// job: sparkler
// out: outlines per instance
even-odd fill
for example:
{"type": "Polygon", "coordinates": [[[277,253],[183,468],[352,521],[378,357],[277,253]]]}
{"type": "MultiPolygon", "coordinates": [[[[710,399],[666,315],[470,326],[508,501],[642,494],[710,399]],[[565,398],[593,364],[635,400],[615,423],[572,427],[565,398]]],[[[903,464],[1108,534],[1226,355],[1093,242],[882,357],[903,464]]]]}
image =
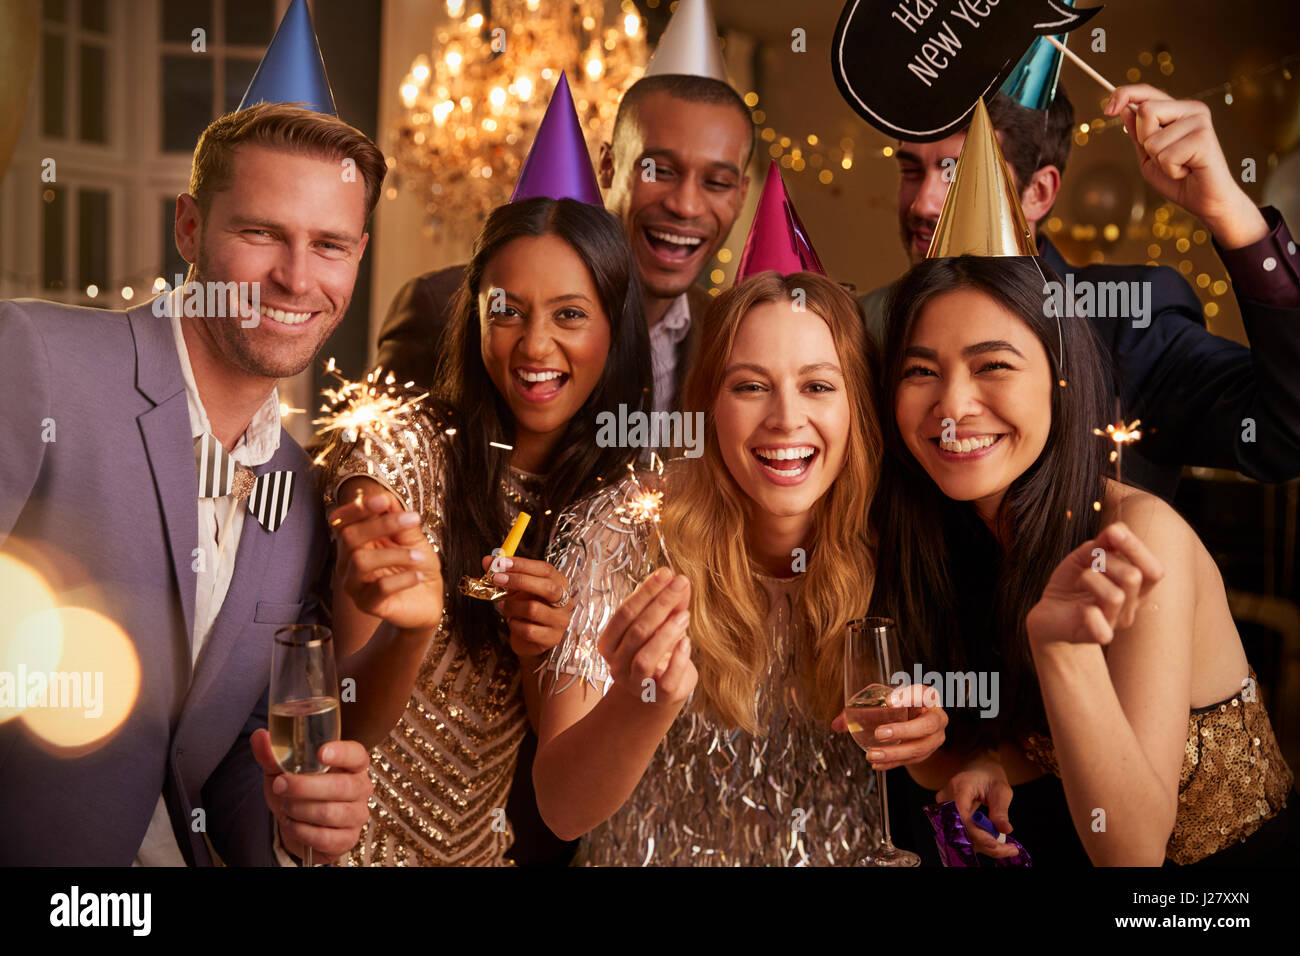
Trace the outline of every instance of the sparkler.
{"type": "MultiPolygon", "coordinates": [[[[663,491],[648,491],[639,480],[633,463],[628,463],[628,470],[638,493],[628,501],[626,505],[616,508],[615,513],[623,516],[619,520],[625,524],[638,525],[652,524],[655,531],[663,559],[671,571],[672,563],[660,525],[660,510],[663,498],[663,491]]],[[[664,463],[657,453],[651,451],[650,466],[662,483],[664,463]]]]}
{"type": "MultiPolygon", "coordinates": [[[[394,374],[390,371],[381,379],[382,369],[376,369],[367,374],[363,381],[349,381],[338,372],[334,359],[330,357],[324,371],[338,380],[340,386],[321,390],[325,401],[319,409],[326,414],[311,423],[320,427],[318,434],[324,436],[336,433],[343,442],[355,442],[363,431],[369,431],[387,440],[392,440],[395,429],[402,425],[403,419],[417,409],[421,401],[428,396],[427,391],[411,398],[398,393],[394,374]]],[[[328,452],[328,448],[316,456],[315,465],[323,464],[328,452]]],[[[408,382],[402,387],[411,388],[415,383],[408,382]]]]}
{"type": "MultiPolygon", "coordinates": [[[[1116,464],[1116,481],[1122,485],[1122,453],[1124,445],[1141,439],[1141,432],[1138,428],[1141,419],[1136,419],[1130,423],[1126,423],[1121,416],[1117,424],[1108,424],[1104,430],[1096,428],[1092,429],[1095,435],[1109,438],[1114,444],[1108,459],[1116,464]]],[[[1116,520],[1121,520],[1122,499],[1117,503],[1116,520]]]]}

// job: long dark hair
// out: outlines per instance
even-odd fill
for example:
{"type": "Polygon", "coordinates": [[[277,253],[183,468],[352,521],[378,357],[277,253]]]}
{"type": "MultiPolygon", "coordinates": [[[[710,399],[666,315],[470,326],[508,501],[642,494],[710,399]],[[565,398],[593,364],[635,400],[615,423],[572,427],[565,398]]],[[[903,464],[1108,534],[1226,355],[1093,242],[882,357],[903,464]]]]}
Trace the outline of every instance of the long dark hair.
{"type": "Polygon", "coordinates": [[[481,557],[500,545],[515,516],[508,511],[502,492],[509,470],[509,453],[491,446],[490,442],[513,446],[516,426],[508,404],[492,382],[481,357],[478,299],[483,272],[491,259],[509,243],[519,238],[553,235],[567,242],[587,266],[610,326],[610,347],[601,377],[585,403],[567,423],[544,481],[542,514],[533,514],[520,553],[537,557],[543,553],[554,522],[563,509],[603,484],[620,481],[637,450],[596,445],[597,414],[626,405],[629,411],[649,411],[651,382],[648,339],[636,267],[623,229],[612,215],[600,208],[574,200],[538,197],[500,206],[489,217],[476,240],[463,282],[452,303],[454,319],[444,334],[435,397],[451,409],[458,433],[449,446],[446,488],[448,507],[456,512],[455,533],[447,535],[442,554],[443,574],[452,595],[452,610],[470,647],[496,635],[499,619],[490,604],[461,596],[454,586],[463,574],[482,575],[481,557]]]}
{"type": "Polygon", "coordinates": [[[1000,707],[996,719],[979,719],[977,707],[950,709],[947,740],[956,747],[992,746],[1011,736],[1046,731],[1046,720],[1025,632],[1025,619],[1061,558],[1098,532],[1100,517],[1093,503],[1102,500],[1105,445],[1091,430],[1107,420],[1106,380],[1095,334],[1086,319],[1056,318],[1044,316],[1044,280],[1059,281],[1043,259],[966,256],[922,261],[901,280],[891,299],[878,393],[884,443],[884,468],[872,515],[879,545],[872,613],[896,619],[905,657],[937,672],[998,671],[1000,707]],[[904,352],[921,312],[935,296],[961,289],[978,290],[1020,318],[1038,338],[1047,353],[1053,379],[1050,428],[1044,449],[1034,463],[1011,484],[1000,505],[994,526],[1007,529],[1011,544],[1005,551],[970,503],[948,499],[906,447],[896,422],[895,399],[905,362],[904,352]]]}

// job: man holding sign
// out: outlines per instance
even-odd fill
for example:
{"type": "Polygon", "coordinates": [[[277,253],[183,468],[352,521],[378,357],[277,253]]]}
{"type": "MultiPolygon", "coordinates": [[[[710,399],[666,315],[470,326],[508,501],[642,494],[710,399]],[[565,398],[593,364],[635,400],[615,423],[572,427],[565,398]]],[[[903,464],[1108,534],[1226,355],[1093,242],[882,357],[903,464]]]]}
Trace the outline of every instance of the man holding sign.
{"type": "MultiPolygon", "coordinates": [[[[1104,265],[1072,267],[1046,237],[1037,236],[1038,250],[1072,292],[1081,294],[1120,287],[1136,289],[1139,306],[1108,315],[1104,309],[1067,302],[1064,317],[1087,314],[1112,357],[1124,416],[1153,426],[1125,457],[1125,480],[1171,499],[1182,464],[1226,468],[1272,483],[1300,476],[1300,434],[1292,424],[1300,420],[1300,384],[1291,373],[1300,363],[1300,255],[1280,213],[1271,207],[1257,208],[1236,181],[1212,126],[1208,106],[1197,100],[1179,101],[1148,85],[1116,88],[1104,110],[1108,117],[1122,117],[1135,147],[1143,176],[1153,190],[1202,220],[1228,272],[1253,349],[1207,332],[1197,296],[1177,271],[1167,267],[1104,265]]],[[[1029,225],[1035,231],[1057,200],[1074,126],[1073,107],[1059,88],[1045,111],[1026,108],[1003,93],[992,98],[988,107],[1029,225]]],[[[899,223],[906,250],[913,263],[926,256],[965,136],[960,131],[936,142],[899,141],[899,223]]],[[[861,298],[870,333],[880,342],[891,284],[861,298]]]]}

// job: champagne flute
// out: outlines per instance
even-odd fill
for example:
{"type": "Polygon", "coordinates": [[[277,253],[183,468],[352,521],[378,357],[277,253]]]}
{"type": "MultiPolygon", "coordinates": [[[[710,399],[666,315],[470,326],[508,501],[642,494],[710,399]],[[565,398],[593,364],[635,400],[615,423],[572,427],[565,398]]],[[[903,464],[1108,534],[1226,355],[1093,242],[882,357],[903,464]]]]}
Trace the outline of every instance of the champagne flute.
{"type": "MultiPolygon", "coordinates": [[[[845,719],[854,740],[865,750],[883,746],[875,738],[875,731],[881,724],[907,720],[908,709],[888,706],[888,696],[895,688],[889,678],[901,668],[894,622],[890,619],[866,617],[848,623],[844,663],[845,697],[845,719]]],[[[914,853],[896,848],[892,843],[889,819],[885,772],[876,770],[876,778],[882,828],[882,844],[859,861],[859,866],[919,866],[920,858],[914,853]]]]}
{"type": "MultiPolygon", "coordinates": [[[[312,625],[294,625],[277,630],[273,648],[269,697],[269,732],[274,756],[281,769],[288,773],[322,773],[329,769],[319,760],[319,750],[326,743],[340,739],[341,725],[337,675],[331,631],[327,627],[312,625]]],[[[312,848],[308,845],[305,864],[312,867],[312,848]]]]}

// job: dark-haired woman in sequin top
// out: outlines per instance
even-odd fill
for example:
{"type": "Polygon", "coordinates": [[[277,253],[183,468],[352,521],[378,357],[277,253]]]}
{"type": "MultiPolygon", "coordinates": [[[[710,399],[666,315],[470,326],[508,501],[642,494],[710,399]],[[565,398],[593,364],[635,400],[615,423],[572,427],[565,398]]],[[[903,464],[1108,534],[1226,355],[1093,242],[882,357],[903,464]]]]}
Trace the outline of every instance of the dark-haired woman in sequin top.
{"type": "MultiPolygon", "coordinates": [[[[647,337],[634,265],[623,230],[605,209],[570,199],[530,198],[494,210],[476,241],[444,349],[437,392],[398,415],[391,428],[359,427],[355,435],[340,435],[325,459],[325,500],[340,533],[370,540],[335,576],[335,614],[340,678],[354,678],[354,699],[341,704],[345,734],[373,746],[371,815],[350,861],[357,865],[505,865],[515,830],[506,808],[528,719],[536,709],[536,681],[521,679],[560,638],[571,611],[564,576],[542,560],[554,517],[573,501],[623,477],[636,449],[598,446],[593,440],[600,411],[648,405],[647,337]],[[483,576],[520,510],[532,517],[516,557],[503,560],[492,581],[509,592],[494,604],[464,596],[456,586],[463,576],[483,576]]],[[[419,398],[396,389],[394,398],[419,398]]]]}
{"type": "MultiPolygon", "coordinates": [[[[1187,523],[1161,499],[1103,476],[1109,442],[1092,432],[1109,418],[1100,356],[1085,322],[1057,321],[1044,310],[1042,265],[1027,257],[963,257],[925,260],[902,280],[891,306],[880,395],[886,461],[874,510],[881,556],[872,612],[897,619],[905,647],[938,673],[994,673],[1000,675],[1000,706],[994,716],[951,705],[947,744],[891,788],[900,831],[912,824],[911,849],[934,853],[919,807],[932,799],[955,800],[965,820],[982,804],[1000,833],[1014,832],[1036,866],[1233,862],[1251,858],[1295,861],[1295,793],[1231,616],[1218,567],[1187,523]]],[[[968,824],[974,848],[989,857],[1013,857],[1016,849],[968,824]]]]}

